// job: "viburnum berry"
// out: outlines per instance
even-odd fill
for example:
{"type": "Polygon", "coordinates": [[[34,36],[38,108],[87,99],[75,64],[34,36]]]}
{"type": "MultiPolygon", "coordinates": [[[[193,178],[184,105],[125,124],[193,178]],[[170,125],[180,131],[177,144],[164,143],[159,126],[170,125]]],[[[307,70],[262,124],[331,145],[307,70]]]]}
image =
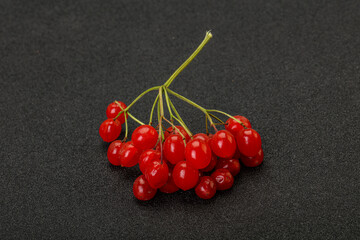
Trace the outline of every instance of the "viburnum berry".
{"type": "Polygon", "coordinates": [[[173,172],[173,178],[176,185],[177,186],[181,189],[185,191],[195,187],[198,182],[199,176],[199,171],[191,166],[185,161],[179,161],[175,166],[173,172]]]}
{"type": "Polygon", "coordinates": [[[109,161],[112,165],[119,166],[121,165],[120,156],[120,150],[123,144],[123,142],[119,140],[115,140],[117,141],[114,141],[109,145],[107,153],[107,157],[109,161]]]}
{"type": "Polygon", "coordinates": [[[155,188],[159,188],[163,186],[167,183],[169,171],[167,164],[164,162],[160,163],[162,162],[158,160],[149,163],[145,171],[145,176],[149,183],[151,187],[155,188]]]}
{"type": "Polygon", "coordinates": [[[149,163],[158,160],[160,160],[161,156],[161,153],[158,151],[151,149],[145,151],[140,155],[139,160],[139,166],[140,170],[144,175],[145,173],[145,171],[149,163]]]}
{"type": "Polygon", "coordinates": [[[211,175],[211,177],[215,180],[216,184],[216,189],[219,190],[226,190],[232,187],[233,183],[234,183],[234,179],[232,175],[229,170],[225,169],[216,169],[211,175]]]}
{"type": "Polygon", "coordinates": [[[252,157],[258,154],[258,153],[261,148],[261,144],[262,146],[260,135],[253,129],[242,129],[236,136],[236,140],[240,153],[248,157],[252,157]]]}
{"type": "Polygon", "coordinates": [[[164,132],[164,136],[166,140],[171,134],[179,134],[179,135],[182,136],[180,135],[182,134],[185,138],[185,140],[187,143],[190,139],[190,137],[186,131],[182,126],[175,126],[177,129],[176,129],[172,127],[167,128],[164,132]],[[177,131],[179,130],[181,133],[181,134],[177,131]]]}
{"type": "Polygon", "coordinates": [[[262,149],[260,149],[258,153],[258,154],[253,157],[249,157],[242,155],[240,158],[242,163],[247,167],[256,167],[260,165],[263,161],[264,155],[264,153],[262,149]]]}
{"type": "Polygon", "coordinates": [[[204,141],[209,144],[210,147],[209,141],[210,139],[211,138],[207,135],[203,133],[197,133],[199,134],[195,134],[193,137],[193,139],[200,139],[204,141]]]}
{"type": "Polygon", "coordinates": [[[184,144],[183,140],[179,134],[170,134],[166,139],[163,146],[163,152],[165,156],[165,157],[170,163],[175,164],[185,159],[185,144],[184,144]]]}
{"type": "Polygon", "coordinates": [[[111,142],[115,140],[120,136],[121,130],[121,125],[119,121],[118,120],[108,119],[107,119],[100,125],[99,132],[100,135],[104,142],[111,142]]]}
{"type": "Polygon", "coordinates": [[[229,131],[225,130],[220,130],[214,134],[211,140],[210,145],[212,150],[218,157],[223,158],[228,158],[233,156],[235,152],[236,148],[236,143],[235,138],[229,131]]]}
{"type": "MultiPolygon", "coordinates": [[[[115,118],[122,109],[126,109],[127,108],[126,104],[120,101],[117,102],[120,104],[113,102],[109,104],[106,110],[106,114],[107,118],[115,118]]],[[[122,125],[125,121],[124,113],[122,113],[117,119],[119,120],[122,125]]],[[[127,114],[126,117],[128,117],[127,114]]]]}
{"type": "Polygon", "coordinates": [[[155,195],[157,191],[157,189],[152,188],[149,184],[144,175],[141,175],[134,181],[133,186],[133,191],[134,195],[138,200],[145,201],[152,199],[155,195]]]}
{"type": "Polygon", "coordinates": [[[126,167],[130,167],[134,166],[138,163],[141,152],[133,145],[132,141],[124,143],[120,150],[120,160],[121,166],[126,167]]]}
{"type": "Polygon", "coordinates": [[[142,125],[135,129],[133,133],[131,138],[133,143],[135,147],[141,150],[151,149],[151,148],[155,147],[156,143],[158,139],[158,134],[155,128],[149,125],[142,125]]]}
{"type": "Polygon", "coordinates": [[[215,168],[216,169],[225,169],[229,170],[232,175],[232,176],[236,176],[240,171],[241,167],[240,163],[238,159],[219,159],[215,168]]]}
{"type": "Polygon", "coordinates": [[[185,157],[187,162],[193,167],[197,169],[199,169],[204,168],[208,166],[211,160],[212,154],[211,149],[208,144],[204,141],[199,139],[193,139],[187,143],[185,150],[185,157]]]}
{"type": "Polygon", "coordinates": [[[195,191],[196,195],[203,199],[209,199],[213,197],[215,195],[216,191],[216,183],[213,178],[212,178],[208,176],[203,176],[205,177],[201,177],[199,184],[196,186],[195,191]]]}
{"type": "MultiPolygon", "coordinates": [[[[229,118],[226,122],[225,129],[230,132],[235,136],[238,135],[236,134],[245,128],[240,124],[240,123],[236,121],[232,118],[229,118]]],[[[233,116],[234,118],[238,120],[244,124],[246,128],[251,128],[251,126],[250,122],[246,117],[237,115],[238,116],[233,116]]]]}
{"type": "Polygon", "coordinates": [[[212,153],[211,161],[210,162],[207,167],[200,169],[201,171],[205,172],[209,172],[213,170],[217,163],[218,159],[216,155],[212,153]]]}
{"type": "Polygon", "coordinates": [[[173,193],[179,190],[179,187],[175,184],[172,173],[173,171],[174,170],[169,168],[168,179],[165,185],[158,189],[162,192],[167,193],[173,193]]]}

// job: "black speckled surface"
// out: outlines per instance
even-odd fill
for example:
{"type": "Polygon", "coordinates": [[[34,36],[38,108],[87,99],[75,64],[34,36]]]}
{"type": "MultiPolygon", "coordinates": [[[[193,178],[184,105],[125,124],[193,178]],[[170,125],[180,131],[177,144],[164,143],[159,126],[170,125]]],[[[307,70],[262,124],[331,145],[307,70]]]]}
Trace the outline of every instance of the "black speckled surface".
{"type": "MultiPolygon", "coordinates": [[[[238,238],[247,239],[359,239],[359,193],[360,37],[360,1],[60,1],[18,1],[2,0],[0,4],[0,104],[1,108],[0,239],[93,239],[161,239],[165,238],[182,239],[238,238]],[[220,109],[226,112],[247,116],[262,136],[265,159],[261,168],[242,170],[231,190],[219,193],[210,201],[199,200],[193,191],[176,193],[171,195],[159,194],[150,202],[140,203],[132,196],[132,183],[140,172],[136,169],[123,169],[109,166],[106,157],[107,144],[103,144],[98,134],[98,127],[105,118],[105,110],[108,103],[116,99],[129,103],[141,91],[164,82],[198,45],[208,29],[212,29],[214,37],[187,69],[181,74],[171,88],[204,106],[220,109]]],[[[204,131],[202,114],[186,105],[180,109],[194,132],[204,131]]],[[[152,100],[149,95],[134,108],[133,114],[146,122],[152,100]]],[[[131,121],[130,130],[135,129],[136,124],[131,121]]]]}

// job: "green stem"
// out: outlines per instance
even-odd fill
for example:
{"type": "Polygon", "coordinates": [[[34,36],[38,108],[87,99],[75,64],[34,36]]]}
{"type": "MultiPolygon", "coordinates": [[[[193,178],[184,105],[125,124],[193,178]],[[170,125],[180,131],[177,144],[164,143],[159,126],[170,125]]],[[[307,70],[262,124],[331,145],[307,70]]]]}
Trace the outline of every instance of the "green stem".
{"type": "Polygon", "coordinates": [[[211,117],[205,108],[204,108],[192,101],[173,91],[169,89],[167,89],[168,92],[173,95],[182,100],[199,109],[200,110],[207,116],[212,127],[214,127],[215,130],[217,130],[213,122],[211,117]]]}
{"type": "Polygon", "coordinates": [[[136,97],[128,107],[127,105],[127,108],[119,112],[117,116],[113,119],[117,119],[121,114],[121,113],[126,112],[141,98],[146,94],[151,91],[153,91],[158,89],[162,86],[156,86],[151,88],[150,88],[141,93],[137,98],[136,97]]]}
{"type": "Polygon", "coordinates": [[[224,122],[219,118],[213,114],[209,113],[209,115],[217,120],[221,123],[224,124],[224,122]]]}
{"type": "Polygon", "coordinates": [[[193,134],[192,133],[187,126],[183,120],[173,104],[170,98],[169,97],[169,102],[174,112],[177,117],[173,116],[174,120],[175,118],[185,130],[190,137],[192,138],[193,134]]]}
{"type": "Polygon", "coordinates": [[[162,124],[162,118],[164,117],[163,102],[162,95],[162,91],[163,87],[159,88],[159,95],[158,93],[159,98],[159,102],[158,106],[159,106],[158,110],[160,110],[160,114],[157,116],[159,116],[158,120],[159,124],[159,141],[160,147],[161,159],[161,163],[163,163],[163,159],[162,142],[163,133],[162,124]]]}
{"type": "Polygon", "coordinates": [[[151,111],[150,116],[149,125],[152,125],[153,115],[154,110],[159,97],[159,95],[157,95],[156,99],[154,101],[151,111]]]}
{"type": "MultiPolygon", "coordinates": [[[[128,125],[126,113],[124,118],[125,120],[125,127],[126,131],[125,129],[125,135],[123,140],[121,141],[125,142],[127,140],[128,134],[128,125]]],[[[122,110],[124,109],[119,105],[121,104],[118,104],[121,109],[122,110]]],[[[116,102],[118,103],[117,100],[116,102]]]]}
{"type": "Polygon", "coordinates": [[[128,116],[132,118],[132,119],[141,125],[145,125],[145,124],[136,118],[131,114],[128,112],[127,111],[128,116]]]}
{"type": "Polygon", "coordinates": [[[222,114],[231,118],[242,125],[246,130],[247,128],[244,124],[244,123],[239,120],[235,118],[231,115],[221,111],[214,109],[210,109],[206,111],[209,112],[216,112],[222,114]]]}
{"type": "Polygon", "coordinates": [[[169,87],[170,85],[173,81],[181,72],[198,54],[202,49],[208,42],[212,37],[212,35],[210,31],[207,31],[204,39],[198,47],[184,63],[178,68],[164,84],[165,87],[169,87]]]}
{"type": "Polygon", "coordinates": [[[165,87],[163,87],[165,97],[169,113],[171,122],[173,118],[173,116],[170,105],[169,101],[169,97],[165,87]]]}

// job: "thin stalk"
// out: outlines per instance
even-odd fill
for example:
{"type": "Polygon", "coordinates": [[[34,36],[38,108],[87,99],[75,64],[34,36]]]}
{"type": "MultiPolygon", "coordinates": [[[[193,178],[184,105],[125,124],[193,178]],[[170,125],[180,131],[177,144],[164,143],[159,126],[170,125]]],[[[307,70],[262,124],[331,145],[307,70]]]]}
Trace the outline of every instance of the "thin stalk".
{"type": "MultiPolygon", "coordinates": [[[[123,140],[121,141],[125,142],[127,140],[128,134],[128,126],[127,117],[126,116],[124,117],[125,121],[125,135],[123,140]]],[[[124,109],[120,106],[120,107],[122,110],[124,109]]]]}
{"type": "Polygon", "coordinates": [[[169,113],[171,122],[173,117],[173,116],[170,105],[169,101],[169,97],[167,91],[165,90],[167,89],[163,87],[165,97],[169,113]]]}
{"type": "Polygon", "coordinates": [[[163,158],[162,141],[162,137],[163,133],[162,126],[162,118],[164,117],[163,102],[162,93],[163,87],[159,88],[159,95],[158,93],[159,98],[159,102],[160,116],[158,120],[159,122],[159,141],[160,145],[161,159],[161,163],[163,163],[163,158]]]}
{"type": "Polygon", "coordinates": [[[231,115],[221,111],[214,109],[205,110],[208,112],[216,112],[224,115],[229,117],[233,119],[237,122],[241,124],[246,130],[247,128],[244,124],[244,123],[239,120],[235,118],[231,115]]]}
{"type": "Polygon", "coordinates": [[[158,94],[154,101],[151,111],[150,116],[149,125],[152,125],[153,115],[154,110],[159,97],[159,96],[158,94]]]}
{"type": "Polygon", "coordinates": [[[121,113],[126,112],[140,99],[146,94],[151,91],[153,91],[158,89],[162,86],[156,86],[151,88],[150,88],[141,93],[137,98],[136,97],[128,107],[127,105],[127,108],[119,112],[117,116],[113,119],[117,119],[121,114],[121,113]]]}
{"type": "Polygon", "coordinates": [[[131,114],[128,112],[127,113],[129,117],[130,117],[135,121],[141,125],[146,125],[144,123],[139,120],[131,114]]]}
{"type": "Polygon", "coordinates": [[[210,123],[213,128],[217,131],[217,130],[213,122],[211,117],[205,108],[204,108],[192,101],[173,91],[169,89],[167,89],[168,92],[173,95],[182,100],[199,109],[200,110],[207,116],[210,123]]]}
{"type": "Polygon", "coordinates": [[[192,134],[187,128],[185,124],[179,119],[174,116],[172,117],[184,128],[188,135],[192,138],[193,135],[192,134]]]}
{"type": "MultiPolygon", "coordinates": [[[[178,119],[177,120],[177,121],[182,123],[182,125],[189,135],[191,138],[193,135],[183,120],[176,109],[172,102],[170,98],[169,99],[169,100],[171,107],[173,110],[178,119]]],[[[175,117],[174,115],[173,118],[175,117]]]]}
{"type": "Polygon", "coordinates": [[[209,113],[210,116],[214,118],[221,123],[224,124],[224,122],[219,118],[213,114],[209,113]]]}
{"type": "Polygon", "coordinates": [[[169,87],[170,85],[176,77],[180,74],[182,70],[186,68],[186,67],[198,54],[202,49],[208,42],[212,37],[212,35],[210,31],[207,31],[204,39],[198,47],[184,63],[176,70],[164,84],[165,87],[169,87]]]}

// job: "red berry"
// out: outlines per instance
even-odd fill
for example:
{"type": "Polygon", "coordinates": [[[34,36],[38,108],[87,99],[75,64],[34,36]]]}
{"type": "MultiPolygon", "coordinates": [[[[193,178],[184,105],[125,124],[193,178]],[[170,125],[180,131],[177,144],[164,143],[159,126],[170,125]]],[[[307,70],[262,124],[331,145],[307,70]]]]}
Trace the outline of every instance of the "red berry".
{"type": "Polygon", "coordinates": [[[158,189],[162,192],[167,193],[173,193],[179,190],[179,189],[176,185],[174,181],[172,173],[174,171],[171,169],[169,169],[168,180],[166,184],[160,188],[158,189]]]}
{"type": "Polygon", "coordinates": [[[169,171],[167,164],[165,162],[161,163],[161,162],[162,161],[158,160],[156,161],[150,162],[147,167],[145,172],[145,176],[149,183],[152,188],[156,188],[156,189],[161,187],[167,183],[169,171]]]}
{"type": "Polygon", "coordinates": [[[200,182],[195,189],[196,194],[201,198],[204,199],[209,199],[213,197],[215,195],[216,191],[216,182],[212,178],[208,176],[203,176],[205,177],[201,177],[200,182]]]}
{"type": "Polygon", "coordinates": [[[185,150],[185,157],[187,162],[192,166],[197,169],[201,169],[207,167],[209,164],[211,160],[212,154],[211,150],[209,146],[205,141],[198,139],[193,139],[187,143],[185,150]]]}
{"type": "MultiPolygon", "coordinates": [[[[239,123],[233,119],[231,118],[229,118],[226,122],[225,128],[235,136],[236,136],[237,133],[244,129],[244,127],[239,123]]],[[[240,121],[244,124],[246,128],[251,128],[251,125],[249,120],[245,117],[237,115],[233,117],[240,121]]]]}
{"type": "Polygon", "coordinates": [[[228,131],[224,130],[220,130],[214,134],[210,142],[212,151],[218,156],[222,158],[229,158],[233,156],[235,152],[236,148],[236,144],[235,137],[228,131]]]}
{"type": "Polygon", "coordinates": [[[107,153],[107,157],[109,161],[112,165],[119,166],[121,165],[120,158],[120,150],[123,144],[122,141],[118,140],[114,141],[109,145],[107,153]]]}
{"type": "Polygon", "coordinates": [[[264,153],[262,149],[260,149],[257,155],[253,157],[251,157],[241,156],[241,162],[247,167],[256,167],[260,165],[263,161],[264,155],[264,153]]]}
{"type": "Polygon", "coordinates": [[[133,187],[133,192],[135,197],[140,200],[145,201],[152,199],[155,195],[157,191],[157,190],[151,187],[146,179],[144,175],[140,175],[134,182],[133,187]]]}
{"type": "Polygon", "coordinates": [[[130,167],[134,166],[138,163],[141,152],[132,144],[132,140],[128,142],[124,143],[120,151],[120,158],[121,166],[126,167],[130,167]]]}
{"type": "Polygon", "coordinates": [[[220,159],[217,164],[215,168],[218,169],[225,169],[229,170],[233,177],[234,176],[235,176],[240,172],[241,166],[238,159],[220,159]]]}
{"type": "Polygon", "coordinates": [[[261,139],[259,134],[253,129],[243,129],[243,130],[239,132],[236,136],[236,140],[237,142],[238,148],[241,154],[246,156],[248,157],[252,157],[258,154],[258,153],[261,148],[261,139]]]}
{"type": "MultiPolygon", "coordinates": [[[[181,136],[178,131],[174,128],[173,127],[169,127],[169,129],[168,127],[164,133],[164,135],[165,139],[171,135],[172,134],[179,134],[181,136]]],[[[181,133],[185,138],[185,139],[187,143],[190,139],[190,137],[186,131],[182,126],[176,126],[176,127],[181,133]]]]}
{"type": "MultiPolygon", "coordinates": [[[[106,112],[107,118],[115,118],[122,109],[126,109],[127,108],[126,104],[120,101],[117,102],[121,105],[119,106],[117,103],[113,102],[108,105],[106,112]]],[[[123,113],[116,119],[119,120],[122,125],[125,122],[124,113],[123,113]]],[[[128,117],[127,115],[126,117],[128,117]]]]}
{"type": "Polygon", "coordinates": [[[149,125],[142,125],[135,129],[133,133],[132,134],[132,138],[131,138],[134,145],[136,147],[141,150],[151,149],[155,146],[158,139],[158,134],[155,128],[149,125]]]}
{"type": "Polygon", "coordinates": [[[216,189],[219,190],[226,190],[232,187],[233,183],[234,183],[234,179],[232,175],[229,170],[225,169],[216,169],[211,175],[211,176],[216,182],[216,189]]]}
{"type": "Polygon", "coordinates": [[[203,133],[197,133],[199,134],[195,134],[193,137],[193,139],[200,139],[208,143],[209,144],[210,137],[207,135],[203,133]]]}
{"type": "Polygon", "coordinates": [[[184,142],[182,138],[179,134],[173,134],[167,137],[165,141],[163,147],[163,152],[165,156],[165,157],[170,163],[175,164],[180,161],[182,161],[185,159],[185,155],[184,150],[185,152],[185,146],[184,142]]]}
{"type": "Polygon", "coordinates": [[[196,186],[197,183],[199,178],[199,171],[191,166],[186,162],[184,161],[179,161],[174,168],[173,173],[173,178],[176,185],[181,189],[185,191],[190,189],[196,186]]]}
{"type": "Polygon", "coordinates": [[[212,153],[212,157],[210,162],[207,167],[206,167],[202,169],[199,169],[204,172],[209,172],[213,170],[216,165],[218,160],[217,161],[217,157],[216,155],[212,153]]]}
{"type": "Polygon", "coordinates": [[[111,142],[117,139],[119,136],[121,132],[121,125],[119,121],[111,119],[106,119],[101,125],[99,129],[99,133],[102,139],[106,142],[111,142]]]}
{"type": "Polygon", "coordinates": [[[160,152],[155,150],[150,149],[145,151],[140,155],[139,160],[139,164],[140,170],[144,175],[146,170],[146,169],[149,163],[158,160],[160,160],[161,156],[160,152]]]}

